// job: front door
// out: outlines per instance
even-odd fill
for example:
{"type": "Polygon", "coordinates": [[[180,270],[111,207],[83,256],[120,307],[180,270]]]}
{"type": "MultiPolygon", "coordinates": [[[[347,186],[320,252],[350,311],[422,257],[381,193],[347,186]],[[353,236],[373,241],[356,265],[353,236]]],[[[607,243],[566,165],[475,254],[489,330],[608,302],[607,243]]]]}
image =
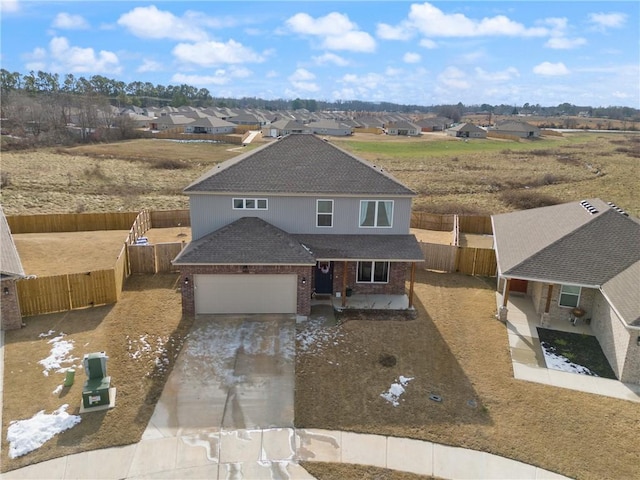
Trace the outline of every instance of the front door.
{"type": "Polygon", "coordinates": [[[333,294],[333,262],[318,262],[316,266],[315,273],[315,294],[333,294]]]}

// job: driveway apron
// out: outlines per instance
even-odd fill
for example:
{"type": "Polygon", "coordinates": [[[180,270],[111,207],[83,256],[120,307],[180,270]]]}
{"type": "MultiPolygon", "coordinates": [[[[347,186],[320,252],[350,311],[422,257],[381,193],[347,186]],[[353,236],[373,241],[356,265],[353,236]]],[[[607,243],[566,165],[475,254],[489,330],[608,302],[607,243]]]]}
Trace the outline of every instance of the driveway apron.
{"type": "Polygon", "coordinates": [[[150,422],[164,436],[172,436],[189,431],[250,430],[274,427],[293,428],[294,406],[295,316],[277,315],[204,315],[197,317],[173,368],[150,422]]]}

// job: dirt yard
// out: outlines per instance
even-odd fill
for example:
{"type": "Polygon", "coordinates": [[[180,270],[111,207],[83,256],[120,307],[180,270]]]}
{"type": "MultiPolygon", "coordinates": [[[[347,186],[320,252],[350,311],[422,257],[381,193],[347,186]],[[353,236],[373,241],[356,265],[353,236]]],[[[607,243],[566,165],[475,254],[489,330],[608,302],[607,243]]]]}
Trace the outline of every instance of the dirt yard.
{"type": "Polygon", "coordinates": [[[49,459],[83,451],[134,443],[139,440],[148,422],[192,320],[182,317],[178,275],[135,275],[128,279],[121,299],[117,304],[86,309],[24,318],[25,328],[5,332],[5,353],[1,468],[3,472],[49,459]],[[116,389],[116,407],[112,410],[83,414],[81,424],[58,435],[35,451],[14,459],[8,457],[7,429],[11,421],[30,418],[43,409],[48,414],[65,404],[69,405],[67,413],[78,414],[82,396],[82,385],[86,378],[80,361],[85,353],[105,351],[108,356],[107,370],[116,389]],[[69,358],[76,359],[60,366],[77,368],[75,383],[58,391],[66,375],[52,370],[45,375],[43,366],[39,362],[49,356],[52,345],[47,342],[59,336],[74,345],[69,358]]]}
{"type": "Polygon", "coordinates": [[[13,236],[24,270],[27,275],[45,276],[66,274],[113,268],[114,264],[120,253],[129,232],[118,230],[111,231],[99,231],[19,234],[13,236]]]}
{"type": "Polygon", "coordinates": [[[637,478],[640,452],[633,447],[640,427],[640,404],[513,379],[506,326],[495,319],[495,284],[493,279],[484,280],[459,274],[445,274],[418,270],[416,289],[418,317],[414,320],[368,320],[343,318],[343,323],[323,332],[323,339],[305,351],[298,351],[296,371],[296,426],[321,428],[409,437],[491,452],[579,479],[606,479],[637,478]],[[411,378],[396,408],[381,397],[400,376],[411,378]],[[438,395],[442,401],[437,403],[428,397],[438,395]],[[597,452],[588,445],[597,446],[597,452]]]}

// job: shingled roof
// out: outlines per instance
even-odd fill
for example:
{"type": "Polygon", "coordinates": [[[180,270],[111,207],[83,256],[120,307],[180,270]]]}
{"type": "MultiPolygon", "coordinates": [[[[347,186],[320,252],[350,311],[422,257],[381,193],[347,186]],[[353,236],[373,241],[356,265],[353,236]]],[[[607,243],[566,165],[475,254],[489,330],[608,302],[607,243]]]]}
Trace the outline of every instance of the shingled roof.
{"type": "Polygon", "coordinates": [[[309,251],[302,246],[292,235],[256,217],[244,217],[209,234],[197,240],[190,242],[186,248],[172,261],[175,265],[212,264],[254,265],[258,264],[315,265],[316,261],[309,251]]]}
{"type": "Polygon", "coordinates": [[[188,194],[199,193],[238,193],[245,192],[269,194],[294,194],[307,193],[312,194],[398,196],[415,196],[415,192],[406,187],[381,169],[311,134],[293,134],[218,165],[186,188],[184,192],[188,194]]]}
{"type": "Polygon", "coordinates": [[[599,288],[619,307],[619,312],[628,324],[640,324],[640,221],[599,199],[592,199],[583,201],[492,216],[498,265],[501,275],[507,277],[599,288]]]}
{"type": "Polygon", "coordinates": [[[0,276],[3,278],[23,278],[25,275],[11,232],[2,208],[0,205],[0,276]]]}

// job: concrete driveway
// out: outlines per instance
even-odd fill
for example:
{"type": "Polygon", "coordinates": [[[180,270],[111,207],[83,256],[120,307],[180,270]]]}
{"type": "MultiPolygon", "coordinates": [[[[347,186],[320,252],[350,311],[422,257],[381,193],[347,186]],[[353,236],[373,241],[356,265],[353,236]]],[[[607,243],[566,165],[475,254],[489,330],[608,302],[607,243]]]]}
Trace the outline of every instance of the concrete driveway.
{"type": "Polygon", "coordinates": [[[206,431],[263,429],[272,427],[293,428],[294,411],[295,316],[275,315],[205,315],[197,317],[167,382],[148,426],[165,437],[206,431]]]}

